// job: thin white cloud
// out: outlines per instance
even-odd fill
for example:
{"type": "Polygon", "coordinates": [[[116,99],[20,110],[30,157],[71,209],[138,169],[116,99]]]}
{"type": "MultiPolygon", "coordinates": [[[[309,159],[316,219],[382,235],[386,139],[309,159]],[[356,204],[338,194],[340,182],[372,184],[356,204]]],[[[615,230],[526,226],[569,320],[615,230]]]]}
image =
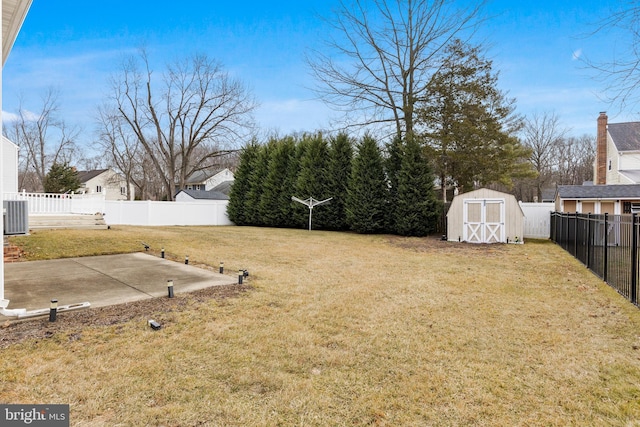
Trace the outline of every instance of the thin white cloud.
{"type": "Polygon", "coordinates": [[[2,122],[5,123],[10,123],[14,122],[18,120],[18,115],[13,113],[7,112],[3,110],[2,113],[2,122]]]}
{"type": "Polygon", "coordinates": [[[576,50],[572,53],[572,60],[575,60],[573,61],[580,59],[580,58],[582,55],[582,49],[580,48],[576,50]]]}
{"type": "MultiPolygon", "coordinates": [[[[2,119],[3,123],[11,123],[19,120],[20,118],[18,114],[9,112],[2,110],[2,119]]],[[[28,110],[23,110],[22,112],[24,119],[28,122],[32,122],[38,120],[40,116],[39,115],[28,110]]]]}

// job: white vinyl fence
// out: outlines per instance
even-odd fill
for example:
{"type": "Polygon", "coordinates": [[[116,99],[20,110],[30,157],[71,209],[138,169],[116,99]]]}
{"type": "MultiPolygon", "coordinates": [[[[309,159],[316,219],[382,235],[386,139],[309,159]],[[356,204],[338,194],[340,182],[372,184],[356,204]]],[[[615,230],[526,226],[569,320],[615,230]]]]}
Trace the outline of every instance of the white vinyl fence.
{"type": "Polygon", "coordinates": [[[34,215],[43,214],[47,215],[62,214],[94,214],[104,211],[105,203],[105,193],[81,194],[58,194],[48,193],[6,192],[2,194],[4,200],[24,200],[28,201],[29,214],[34,215]]]}
{"type": "Polygon", "coordinates": [[[555,203],[526,203],[520,202],[520,205],[525,215],[524,234],[524,238],[546,239],[550,238],[550,213],[555,210],[555,203]]]}
{"type": "MultiPolygon", "coordinates": [[[[105,194],[58,194],[17,192],[19,193],[3,193],[4,200],[28,200],[29,215],[80,214],[87,214],[104,213],[104,220],[109,225],[171,226],[208,225],[233,225],[226,214],[228,200],[214,200],[187,202],[149,201],[105,201],[105,194]]],[[[556,209],[554,203],[519,203],[525,215],[525,226],[524,237],[546,239],[550,237],[550,213],[556,209]]]]}
{"type": "Polygon", "coordinates": [[[211,200],[207,201],[190,202],[150,201],[105,201],[104,220],[109,225],[169,226],[189,226],[193,225],[208,226],[234,225],[229,219],[226,212],[228,200],[211,200]]]}
{"type": "Polygon", "coordinates": [[[226,212],[228,200],[212,200],[188,202],[150,201],[105,201],[105,194],[62,194],[17,192],[19,193],[3,193],[4,200],[26,200],[28,204],[28,215],[94,214],[103,212],[105,222],[109,225],[171,226],[172,225],[186,226],[193,225],[234,225],[229,219],[226,212]]]}

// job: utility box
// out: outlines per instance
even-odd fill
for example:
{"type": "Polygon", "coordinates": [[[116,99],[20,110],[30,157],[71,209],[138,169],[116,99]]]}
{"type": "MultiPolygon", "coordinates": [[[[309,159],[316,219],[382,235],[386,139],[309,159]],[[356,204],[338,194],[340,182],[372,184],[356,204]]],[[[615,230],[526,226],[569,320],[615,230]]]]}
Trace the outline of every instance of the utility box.
{"type": "Polygon", "coordinates": [[[28,234],[29,227],[28,222],[28,202],[21,200],[12,200],[8,201],[3,201],[3,213],[4,235],[13,235],[28,234]]]}

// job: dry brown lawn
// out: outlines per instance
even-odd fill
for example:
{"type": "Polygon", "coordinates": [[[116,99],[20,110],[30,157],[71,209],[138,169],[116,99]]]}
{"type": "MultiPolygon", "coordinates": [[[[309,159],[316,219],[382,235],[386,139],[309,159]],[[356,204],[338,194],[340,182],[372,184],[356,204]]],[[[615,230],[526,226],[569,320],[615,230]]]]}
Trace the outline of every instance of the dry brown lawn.
{"type": "Polygon", "coordinates": [[[131,305],[131,314],[120,319],[109,310],[61,313],[54,327],[44,319],[6,324],[0,331],[6,345],[0,346],[0,403],[69,403],[73,426],[467,426],[640,426],[640,312],[555,244],[536,240],[520,245],[478,246],[424,239],[297,230],[239,227],[186,227],[162,228],[119,227],[102,231],[44,231],[11,240],[23,248],[28,259],[139,251],[144,240],[155,254],[164,246],[168,256],[180,260],[189,255],[191,263],[216,268],[222,260],[229,275],[244,267],[250,271],[248,287],[222,296],[205,292],[131,305]],[[154,316],[164,327],[154,332],[145,322],[154,316]]]}

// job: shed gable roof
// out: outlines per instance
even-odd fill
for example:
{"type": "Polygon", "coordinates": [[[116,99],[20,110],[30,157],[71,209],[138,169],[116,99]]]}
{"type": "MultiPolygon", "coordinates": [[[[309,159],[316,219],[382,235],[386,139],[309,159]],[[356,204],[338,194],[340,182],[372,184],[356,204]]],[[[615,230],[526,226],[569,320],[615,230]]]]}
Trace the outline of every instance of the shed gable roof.
{"type": "Polygon", "coordinates": [[[640,122],[628,122],[624,123],[612,123],[608,125],[607,129],[610,136],[617,149],[619,152],[628,151],[640,151],[640,122]]]}
{"type": "Polygon", "coordinates": [[[558,186],[558,196],[562,199],[618,199],[625,198],[629,199],[636,198],[640,198],[640,184],[632,184],[628,185],[593,185],[589,186],[575,185],[564,185],[558,186]]]}
{"type": "Polygon", "coordinates": [[[463,204],[465,199],[505,199],[506,203],[512,206],[516,206],[516,208],[524,218],[524,212],[514,195],[486,188],[481,188],[479,189],[456,195],[453,199],[447,215],[448,217],[454,204],[463,204]]]}

